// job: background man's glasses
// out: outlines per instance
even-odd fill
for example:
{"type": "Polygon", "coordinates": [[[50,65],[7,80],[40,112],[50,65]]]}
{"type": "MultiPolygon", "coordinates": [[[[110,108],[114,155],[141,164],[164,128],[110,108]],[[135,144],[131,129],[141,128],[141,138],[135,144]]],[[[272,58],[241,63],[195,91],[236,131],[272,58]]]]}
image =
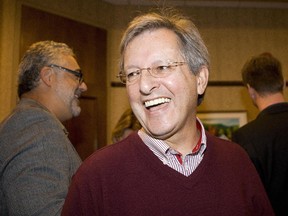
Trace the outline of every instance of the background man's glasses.
{"type": "Polygon", "coordinates": [[[74,75],[78,78],[79,84],[80,84],[84,81],[83,76],[83,72],[82,74],[81,70],[71,70],[67,68],[53,64],[49,64],[51,65],[47,66],[53,68],[54,67],[64,71],[70,73],[74,75]]]}

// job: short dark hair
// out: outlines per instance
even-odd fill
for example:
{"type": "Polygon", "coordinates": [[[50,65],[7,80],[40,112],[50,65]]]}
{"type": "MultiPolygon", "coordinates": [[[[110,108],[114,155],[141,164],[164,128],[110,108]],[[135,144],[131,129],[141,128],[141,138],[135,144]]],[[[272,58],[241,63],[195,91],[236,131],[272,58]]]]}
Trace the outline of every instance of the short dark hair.
{"type": "Polygon", "coordinates": [[[68,47],[65,43],[60,43],[52,41],[41,41],[35,43],[31,45],[25,53],[21,60],[18,71],[18,96],[21,97],[25,93],[30,91],[38,86],[40,78],[40,72],[43,67],[51,64],[59,62],[59,58],[61,58],[61,55],[69,55],[75,57],[75,55],[72,49],[68,47]]]}
{"type": "Polygon", "coordinates": [[[272,54],[266,52],[259,55],[253,57],[244,64],[242,71],[242,79],[245,86],[249,85],[256,90],[258,94],[263,95],[271,94],[272,93],[283,92],[284,80],[282,72],[282,68],[281,64],[279,60],[272,56],[272,54]]]}

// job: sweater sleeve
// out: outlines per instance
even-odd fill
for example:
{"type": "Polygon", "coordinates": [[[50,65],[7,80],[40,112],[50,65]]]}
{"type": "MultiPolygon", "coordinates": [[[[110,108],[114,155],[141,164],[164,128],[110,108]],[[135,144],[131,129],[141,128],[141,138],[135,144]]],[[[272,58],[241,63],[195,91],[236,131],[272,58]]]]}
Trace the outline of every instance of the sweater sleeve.
{"type": "Polygon", "coordinates": [[[97,174],[95,170],[95,165],[94,167],[86,164],[85,168],[80,166],[80,167],[74,176],[67,195],[62,211],[61,215],[64,216],[87,215],[92,215],[97,216],[104,215],[103,206],[103,188],[101,188],[101,181],[97,174]],[[92,168],[95,171],[91,171],[92,168]]]}

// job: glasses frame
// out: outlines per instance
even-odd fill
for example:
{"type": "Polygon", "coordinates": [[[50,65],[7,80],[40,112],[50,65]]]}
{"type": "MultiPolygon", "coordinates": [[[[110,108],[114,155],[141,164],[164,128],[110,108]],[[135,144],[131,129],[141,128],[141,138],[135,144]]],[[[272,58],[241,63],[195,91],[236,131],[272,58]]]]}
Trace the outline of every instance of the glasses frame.
{"type": "Polygon", "coordinates": [[[57,68],[61,70],[69,73],[75,75],[78,79],[80,85],[84,80],[83,77],[83,74],[81,70],[80,69],[78,70],[72,70],[55,64],[51,64],[49,65],[48,66],[48,67],[55,68],[57,68]]]}
{"type": "MultiPolygon", "coordinates": [[[[142,73],[143,70],[147,70],[151,76],[158,78],[162,78],[166,76],[158,76],[152,73],[153,69],[157,69],[157,67],[172,67],[172,68],[184,65],[187,63],[183,61],[179,62],[181,61],[177,62],[171,62],[166,65],[162,65],[155,67],[151,67],[138,69],[133,72],[138,72],[140,73],[139,78],[142,73]]],[[[138,78],[134,81],[130,82],[128,81],[128,77],[125,71],[120,71],[117,76],[117,78],[119,78],[121,82],[122,83],[126,85],[127,84],[131,84],[135,83],[138,79],[138,78]],[[122,78],[126,78],[126,81],[125,83],[124,79],[122,78]]]]}

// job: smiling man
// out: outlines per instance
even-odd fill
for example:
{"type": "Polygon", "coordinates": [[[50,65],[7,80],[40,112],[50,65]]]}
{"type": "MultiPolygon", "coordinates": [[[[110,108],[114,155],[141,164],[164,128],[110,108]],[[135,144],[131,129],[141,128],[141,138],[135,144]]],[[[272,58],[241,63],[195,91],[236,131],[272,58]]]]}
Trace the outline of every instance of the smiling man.
{"type": "Polygon", "coordinates": [[[122,141],[95,152],[79,169],[74,177],[65,202],[62,215],[113,215],[138,216],[145,215],[150,216],[216,215],[226,216],[237,215],[273,215],[272,209],[256,171],[245,152],[237,144],[219,139],[205,131],[203,125],[196,116],[196,109],[203,99],[209,76],[209,61],[208,52],[197,29],[189,19],[171,10],[164,10],[160,13],[148,13],[135,18],[130,24],[123,37],[120,48],[121,52],[119,79],[125,84],[131,107],[143,128],[122,141]]]}
{"type": "Polygon", "coordinates": [[[79,104],[79,98],[82,92],[86,91],[87,87],[83,80],[82,74],[73,52],[66,44],[49,41],[41,41],[31,45],[24,55],[19,66],[18,95],[20,99],[16,107],[10,115],[4,120],[0,126],[0,216],[17,215],[60,215],[72,176],[76,171],[80,164],[81,160],[67,136],[67,132],[61,122],[79,115],[81,111],[79,104]]]}

